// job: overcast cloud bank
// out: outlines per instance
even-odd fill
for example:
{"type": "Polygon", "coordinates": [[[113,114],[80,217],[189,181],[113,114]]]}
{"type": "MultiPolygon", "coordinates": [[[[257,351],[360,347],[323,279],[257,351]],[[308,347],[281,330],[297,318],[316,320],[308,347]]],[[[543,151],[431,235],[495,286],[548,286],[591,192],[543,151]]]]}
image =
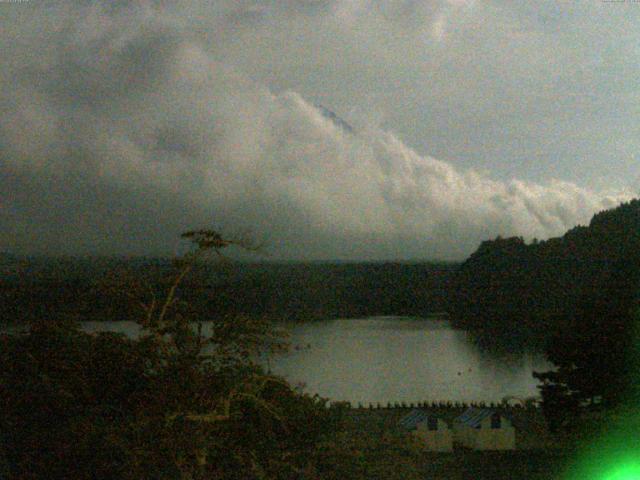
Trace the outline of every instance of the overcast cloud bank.
{"type": "MultiPolygon", "coordinates": [[[[630,191],[597,192],[566,181],[499,180],[487,173],[459,167],[421,154],[367,116],[354,115],[352,132],[329,118],[308,98],[293,90],[277,91],[215,55],[188,27],[172,2],[121,2],[112,6],[93,5],[48,7],[28,21],[26,13],[13,13],[21,23],[19,34],[4,36],[4,43],[13,42],[6,66],[0,73],[4,87],[0,95],[1,248],[23,252],[118,254],[166,254],[175,251],[178,233],[191,228],[214,227],[230,231],[251,230],[256,237],[267,239],[274,258],[313,259],[460,259],[475,249],[480,241],[497,236],[521,235],[528,239],[555,236],[580,223],[586,223],[593,213],[632,197],[630,191]]],[[[352,23],[365,2],[291,2],[222,2],[212,10],[208,21],[228,37],[229,22],[260,22],[286,4],[288,15],[306,15],[352,23]]],[[[428,3],[433,9],[422,13],[432,19],[423,32],[435,42],[444,40],[453,10],[473,7],[473,2],[452,1],[428,3]]],[[[388,8],[377,13],[391,22],[405,21],[397,2],[382,2],[388,8]]],[[[341,105],[326,105],[338,112],[341,105]]]]}

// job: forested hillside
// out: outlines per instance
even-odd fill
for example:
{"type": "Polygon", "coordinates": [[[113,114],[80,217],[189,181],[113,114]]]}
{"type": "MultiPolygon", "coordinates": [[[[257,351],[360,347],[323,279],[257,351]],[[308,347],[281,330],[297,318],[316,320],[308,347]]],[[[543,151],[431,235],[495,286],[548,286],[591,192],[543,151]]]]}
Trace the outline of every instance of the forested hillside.
{"type": "MultiPolygon", "coordinates": [[[[295,321],[380,315],[405,315],[422,316],[445,309],[448,282],[457,264],[405,263],[228,263],[200,265],[179,288],[180,297],[202,312],[204,318],[214,319],[220,317],[243,315],[295,321]]],[[[7,257],[0,264],[2,275],[0,281],[0,321],[16,323],[44,317],[71,317],[81,320],[113,320],[129,318],[131,302],[122,302],[123,285],[149,296],[149,288],[159,294],[170,280],[171,264],[170,260],[147,258],[85,258],[32,258],[7,257]]]]}
{"type": "Polygon", "coordinates": [[[588,226],[579,226],[570,230],[562,237],[526,244],[521,237],[501,238],[484,242],[461,266],[452,283],[450,310],[459,325],[488,333],[493,337],[516,342],[543,343],[571,327],[586,327],[585,310],[599,310],[603,316],[592,321],[608,323],[614,317],[627,313],[637,296],[637,289],[640,272],[640,200],[633,200],[614,209],[597,213],[588,226]]]}
{"type": "Polygon", "coordinates": [[[540,380],[545,412],[552,428],[571,428],[585,411],[624,404],[636,405],[640,398],[640,383],[637,373],[640,363],[639,341],[640,243],[640,200],[635,200],[595,215],[588,226],[575,227],[562,237],[527,245],[521,238],[498,239],[485,242],[460,268],[452,284],[451,306],[454,322],[475,331],[484,343],[496,347],[526,348],[530,347],[543,348],[556,367],[553,371],[533,374],[540,380]]]}

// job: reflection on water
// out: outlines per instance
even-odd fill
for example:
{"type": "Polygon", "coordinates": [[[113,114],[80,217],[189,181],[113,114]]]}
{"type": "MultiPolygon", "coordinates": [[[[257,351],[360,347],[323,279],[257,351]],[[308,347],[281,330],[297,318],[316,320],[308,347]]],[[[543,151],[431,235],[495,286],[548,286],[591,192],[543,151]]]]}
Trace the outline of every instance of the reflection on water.
{"type": "MultiPolygon", "coordinates": [[[[315,393],[333,400],[347,400],[353,403],[372,403],[434,401],[499,401],[506,396],[527,397],[537,394],[536,381],[531,374],[533,370],[544,371],[552,368],[542,355],[529,353],[494,356],[483,352],[471,341],[467,332],[451,328],[445,320],[407,318],[403,317],[374,317],[362,319],[330,320],[285,326],[290,332],[293,347],[289,353],[263,360],[274,373],[282,375],[294,384],[303,383],[307,392],[315,393]]],[[[141,328],[133,322],[84,322],[83,329],[90,332],[113,331],[136,337],[141,328]]]]}
{"type": "Polygon", "coordinates": [[[303,347],[271,361],[272,370],[287,377],[291,381],[304,383],[307,391],[336,400],[367,403],[404,401],[409,402],[441,400],[446,401],[499,401],[506,396],[526,397],[537,394],[536,381],[531,374],[533,370],[548,370],[550,366],[542,355],[530,354],[503,355],[499,358],[482,352],[471,342],[466,332],[453,329],[444,321],[390,317],[377,317],[364,319],[334,320],[296,325],[291,330],[292,343],[303,347]]]}

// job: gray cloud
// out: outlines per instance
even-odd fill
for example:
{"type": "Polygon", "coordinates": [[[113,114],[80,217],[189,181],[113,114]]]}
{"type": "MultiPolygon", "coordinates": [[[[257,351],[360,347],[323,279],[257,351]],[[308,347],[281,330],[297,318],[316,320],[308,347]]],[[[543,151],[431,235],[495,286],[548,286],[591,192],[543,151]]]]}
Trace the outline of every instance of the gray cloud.
{"type": "MultiPolygon", "coordinates": [[[[408,41],[422,40],[426,51],[406,50],[409,60],[423,59],[448,71],[455,67],[442,49],[461,40],[450,33],[463,27],[479,2],[448,1],[413,2],[319,1],[292,0],[285,2],[215,2],[186,9],[184,2],[120,2],[118,8],[91,3],[79,8],[66,3],[43,13],[31,5],[29,13],[11,13],[25,22],[9,28],[1,44],[14,46],[0,78],[13,88],[2,90],[0,128],[0,227],[4,231],[2,248],[53,253],[171,253],[181,230],[211,225],[234,231],[252,230],[256,236],[269,238],[276,258],[459,258],[471,252],[481,240],[501,234],[545,238],[587,221],[594,212],[630,197],[629,191],[612,190],[608,193],[580,187],[568,180],[513,180],[436,159],[407,144],[407,132],[393,133],[375,115],[380,93],[395,82],[400,89],[423,74],[420,67],[394,55],[408,41]],[[366,80],[354,96],[375,95],[370,111],[346,101],[341,111],[355,128],[350,133],[323,114],[314,104],[340,105],[340,97],[354,92],[350,74],[366,80]],[[37,17],[46,14],[47,36],[38,29],[37,17]],[[343,81],[345,91],[329,96],[323,82],[337,90],[343,81]],[[318,65],[334,71],[324,76],[312,72],[318,65]],[[361,64],[346,68],[358,54],[363,55],[361,64]],[[289,73],[298,85],[287,85],[282,77],[289,73]],[[375,80],[383,65],[392,71],[375,80]],[[322,47],[322,51],[303,49],[301,45],[322,47]],[[287,42],[297,35],[304,37],[300,43],[287,42]],[[228,29],[231,16],[239,30],[228,29]],[[325,90],[310,94],[316,85],[325,90]]],[[[488,106],[433,75],[434,92],[413,92],[422,99],[437,98],[484,120],[488,106]]],[[[525,116],[522,105],[508,104],[515,91],[506,94],[500,115],[525,116]]],[[[458,146],[480,147],[459,131],[458,146]]],[[[431,122],[440,129],[442,119],[431,122]]]]}

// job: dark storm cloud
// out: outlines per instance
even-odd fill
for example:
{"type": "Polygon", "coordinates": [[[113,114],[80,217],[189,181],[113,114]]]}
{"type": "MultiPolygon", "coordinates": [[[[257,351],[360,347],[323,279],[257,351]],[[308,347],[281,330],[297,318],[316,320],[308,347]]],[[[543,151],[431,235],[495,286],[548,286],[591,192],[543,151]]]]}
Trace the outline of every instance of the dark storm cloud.
{"type": "MultiPolygon", "coordinates": [[[[376,26],[397,34],[411,24],[435,53],[472,10],[474,2],[456,0],[435,2],[293,1],[278,2],[217,2],[189,7],[183,2],[119,2],[117,6],[91,2],[81,7],[66,3],[44,10],[32,5],[4,20],[2,47],[11,46],[0,79],[11,87],[0,92],[0,156],[2,248],[55,253],[171,253],[181,230],[211,226],[233,231],[252,230],[257,237],[270,239],[274,255],[289,258],[460,258],[489,236],[514,234],[540,238],[555,235],[628,197],[628,193],[598,193],[565,181],[497,180],[489,175],[422,155],[365,115],[346,119],[354,128],[346,129],[294,89],[274,88],[243,63],[251,58],[256,66],[291,72],[296,60],[338,69],[347,94],[356,87],[345,79],[360,69],[371,69],[372,80],[380,65],[402,69],[404,59],[395,55],[405,40],[398,36],[381,43],[376,26]],[[360,48],[346,32],[351,28],[360,39],[370,30],[367,63],[346,65],[360,48]],[[278,43],[294,34],[308,43],[321,34],[323,50],[303,49],[294,43],[278,43]],[[249,48],[243,61],[231,61],[238,45],[249,48]],[[234,32],[228,28],[230,16],[249,28],[234,32]]],[[[413,65],[400,80],[405,82],[417,74],[413,65]]],[[[319,79],[308,73],[306,88],[319,79]]],[[[387,79],[370,87],[375,92],[387,79]]],[[[409,59],[419,53],[407,51],[409,59]]]]}

